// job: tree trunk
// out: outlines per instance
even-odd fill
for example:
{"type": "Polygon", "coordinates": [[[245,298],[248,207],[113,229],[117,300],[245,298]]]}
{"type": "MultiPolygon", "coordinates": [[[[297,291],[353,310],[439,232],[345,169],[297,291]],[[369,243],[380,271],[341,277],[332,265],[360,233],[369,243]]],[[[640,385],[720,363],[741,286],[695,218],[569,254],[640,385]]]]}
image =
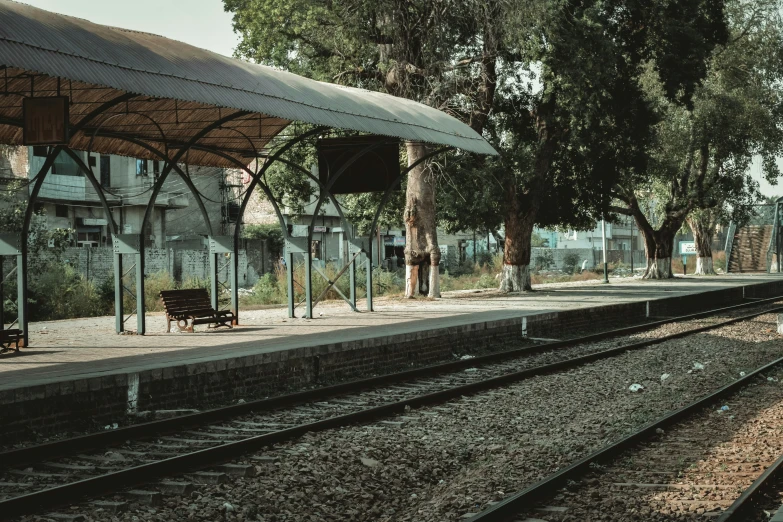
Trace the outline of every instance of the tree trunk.
{"type": "Polygon", "coordinates": [[[694,241],[698,256],[696,266],[695,275],[715,275],[711,249],[711,245],[714,233],[714,226],[709,216],[690,216],[686,219],[694,235],[694,241]]]}
{"type": "MultiPolygon", "coordinates": [[[[429,290],[429,297],[440,298],[439,283],[439,273],[440,251],[438,246],[435,207],[435,184],[433,174],[428,164],[424,162],[409,172],[408,176],[404,217],[406,229],[405,261],[406,265],[406,284],[405,297],[412,298],[417,294],[418,265],[428,257],[430,261],[429,290]]],[[[427,149],[424,144],[407,142],[406,146],[409,166],[427,154],[427,149]]]]}
{"type": "Polygon", "coordinates": [[[536,212],[531,208],[523,212],[513,184],[508,184],[507,201],[508,208],[505,219],[505,236],[503,260],[503,265],[499,290],[503,292],[520,292],[532,290],[529,267],[531,256],[531,241],[536,212]]]}
{"type": "Polygon", "coordinates": [[[636,222],[644,241],[647,263],[643,279],[666,279],[674,277],[671,268],[671,260],[674,237],[682,222],[675,222],[669,219],[665,220],[663,225],[657,230],[653,229],[641,210],[635,197],[628,202],[629,208],[636,222]]]}
{"type": "Polygon", "coordinates": [[[650,257],[650,252],[647,247],[647,238],[645,237],[646,248],[647,252],[647,268],[643,278],[646,279],[666,279],[674,277],[671,266],[672,261],[673,241],[676,230],[680,227],[676,227],[673,232],[671,226],[664,225],[660,229],[653,232],[652,236],[652,240],[654,244],[653,251],[653,257],[650,257]]]}

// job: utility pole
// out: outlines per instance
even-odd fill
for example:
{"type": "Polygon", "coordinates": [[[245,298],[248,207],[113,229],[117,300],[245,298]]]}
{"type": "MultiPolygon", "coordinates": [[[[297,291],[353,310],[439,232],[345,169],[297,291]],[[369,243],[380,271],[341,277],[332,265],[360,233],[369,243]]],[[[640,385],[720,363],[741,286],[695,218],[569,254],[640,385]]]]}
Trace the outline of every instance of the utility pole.
{"type": "Polygon", "coordinates": [[[602,218],[602,239],[603,261],[604,275],[604,279],[603,283],[609,283],[608,276],[607,253],[606,228],[605,218],[602,218]]]}

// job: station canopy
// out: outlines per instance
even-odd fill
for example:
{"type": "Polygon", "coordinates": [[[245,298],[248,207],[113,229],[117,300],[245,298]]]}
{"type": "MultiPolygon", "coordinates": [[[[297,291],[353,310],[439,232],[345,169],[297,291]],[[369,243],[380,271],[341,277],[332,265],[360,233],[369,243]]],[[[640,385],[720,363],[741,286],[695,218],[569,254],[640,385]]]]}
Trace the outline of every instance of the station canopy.
{"type": "Polygon", "coordinates": [[[190,150],[182,160],[195,165],[234,167],[232,162],[209,151],[218,151],[246,164],[263,154],[264,149],[294,121],[452,147],[478,153],[497,154],[492,147],[473,129],[446,113],[419,103],[380,93],[316,81],[276,69],[234,59],[156,35],[99,25],[82,19],[60,15],[12,1],[0,0],[0,144],[23,144],[22,99],[32,97],[67,96],[70,101],[70,126],[96,111],[101,113],[69,137],[70,148],[142,158],[159,159],[137,142],[176,152],[196,140],[199,148],[190,150]],[[138,140],[135,144],[123,138],[138,140]]]}

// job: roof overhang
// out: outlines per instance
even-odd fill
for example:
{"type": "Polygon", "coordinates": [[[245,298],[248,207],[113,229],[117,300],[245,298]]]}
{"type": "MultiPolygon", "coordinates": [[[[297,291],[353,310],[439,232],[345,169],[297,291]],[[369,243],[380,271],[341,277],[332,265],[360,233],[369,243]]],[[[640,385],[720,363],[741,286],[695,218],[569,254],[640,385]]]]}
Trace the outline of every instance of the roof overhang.
{"type": "Polygon", "coordinates": [[[319,82],[268,67],[229,58],[164,37],[94,24],[85,20],[56,14],[12,1],[0,0],[0,143],[22,144],[22,100],[27,97],[69,95],[72,126],[100,108],[104,111],[71,136],[70,147],[137,157],[154,157],[146,147],[175,149],[185,147],[209,126],[214,127],[197,140],[199,148],[190,150],[184,161],[199,165],[230,166],[228,161],[209,151],[214,149],[246,163],[259,156],[270,141],[295,122],[393,137],[398,139],[450,146],[483,155],[497,153],[478,133],[454,117],[426,105],[380,93],[319,82]]]}

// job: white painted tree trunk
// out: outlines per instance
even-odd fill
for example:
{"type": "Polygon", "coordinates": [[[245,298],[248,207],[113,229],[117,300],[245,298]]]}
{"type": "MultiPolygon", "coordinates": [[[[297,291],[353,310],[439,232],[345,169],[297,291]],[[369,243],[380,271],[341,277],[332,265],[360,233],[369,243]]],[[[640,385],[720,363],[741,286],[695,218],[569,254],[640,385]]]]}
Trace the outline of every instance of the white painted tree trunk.
{"type": "Polygon", "coordinates": [[[713,261],[713,257],[698,257],[695,270],[694,275],[715,275],[716,273],[714,269],[713,261]]]}
{"type": "Polygon", "coordinates": [[[525,291],[531,287],[531,282],[530,278],[529,265],[512,265],[504,264],[501,274],[500,291],[505,293],[512,292],[521,292],[525,291]]]}
{"type": "Polygon", "coordinates": [[[419,265],[410,265],[406,264],[406,274],[405,297],[411,299],[415,298],[418,291],[418,277],[419,265]]]}
{"type": "Polygon", "coordinates": [[[647,268],[643,279],[667,279],[672,277],[671,266],[671,258],[665,258],[655,259],[647,258],[647,268]]]}
{"type": "Polygon", "coordinates": [[[441,296],[439,284],[439,266],[431,266],[429,272],[429,292],[428,297],[433,298],[440,298],[441,296]]]}

